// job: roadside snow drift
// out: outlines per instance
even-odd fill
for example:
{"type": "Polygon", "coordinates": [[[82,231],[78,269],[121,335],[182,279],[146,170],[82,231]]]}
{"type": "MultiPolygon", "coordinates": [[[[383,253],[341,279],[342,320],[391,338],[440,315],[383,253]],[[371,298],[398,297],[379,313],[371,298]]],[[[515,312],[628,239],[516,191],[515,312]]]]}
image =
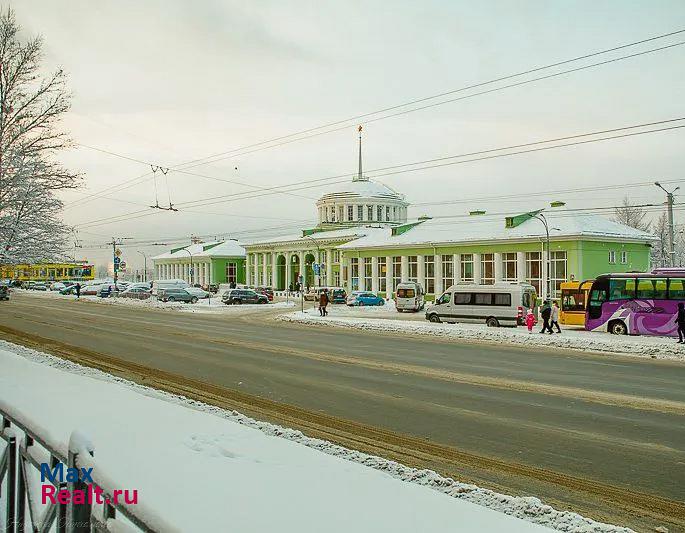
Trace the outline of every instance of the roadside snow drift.
{"type": "Polygon", "coordinates": [[[547,530],[539,523],[564,531],[624,532],[630,530],[596,523],[573,513],[556,511],[536,498],[514,498],[442,477],[433,472],[415,469],[308,437],[299,432],[256,421],[242,415],[148,388],[0,340],[0,407],[17,410],[66,446],[71,431],[79,430],[93,441],[97,468],[120,488],[138,489],[138,501],[183,531],[298,532],[434,532],[441,531],[478,532],[488,531],[527,532],[547,530]],[[496,509],[528,520],[505,515],[496,509]]]}

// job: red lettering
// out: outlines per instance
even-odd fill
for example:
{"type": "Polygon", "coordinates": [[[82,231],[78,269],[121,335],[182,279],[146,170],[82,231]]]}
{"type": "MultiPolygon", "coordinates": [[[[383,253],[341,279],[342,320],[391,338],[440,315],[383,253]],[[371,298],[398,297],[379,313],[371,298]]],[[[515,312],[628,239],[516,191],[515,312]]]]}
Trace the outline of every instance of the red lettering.
{"type": "Polygon", "coordinates": [[[64,489],[63,490],[59,490],[57,494],[57,499],[59,503],[65,505],[69,503],[71,495],[69,491],[70,490],[64,489]]]}
{"type": "Polygon", "coordinates": [[[49,500],[51,504],[56,504],[56,500],[54,495],[56,491],[56,487],[49,485],[42,485],[42,504],[45,505],[49,500]]]}
{"type": "Polygon", "coordinates": [[[76,505],[81,505],[85,504],[85,494],[83,490],[75,489],[73,492],[73,503],[76,505]]]}
{"type": "Polygon", "coordinates": [[[137,489],[135,489],[131,491],[133,493],[131,498],[129,498],[129,490],[125,490],[124,493],[124,499],[126,504],[137,504],[138,502],[138,493],[137,489]]]}
{"type": "Polygon", "coordinates": [[[118,504],[118,499],[119,495],[121,495],[123,491],[119,489],[115,489],[113,492],[113,502],[114,504],[118,504]]]}
{"type": "Polygon", "coordinates": [[[103,494],[103,490],[100,486],[95,486],[94,490],[96,497],[96,503],[99,504],[103,504],[103,500],[102,496],[103,494]]]}

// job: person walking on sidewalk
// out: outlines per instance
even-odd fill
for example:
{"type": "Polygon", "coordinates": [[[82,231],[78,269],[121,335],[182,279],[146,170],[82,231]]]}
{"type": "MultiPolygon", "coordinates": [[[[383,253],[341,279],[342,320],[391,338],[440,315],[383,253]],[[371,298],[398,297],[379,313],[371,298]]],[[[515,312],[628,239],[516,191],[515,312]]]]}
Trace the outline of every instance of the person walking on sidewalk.
{"type": "Polygon", "coordinates": [[[677,325],[677,329],[679,338],[678,343],[685,343],[685,304],[679,301],[677,315],[675,321],[677,325]]]}
{"type": "Polygon", "coordinates": [[[328,295],[327,290],[324,289],[320,294],[319,297],[319,307],[320,315],[323,317],[327,316],[327,306],[329,302],[329,298],[328,295]]]}
{"type": "Polygon", "coordinates": [[[553,330],[552,330],[550,325],[551,311],[552,313],[551,306],[549,300],[545,300],[541,310],[541,317],[543,321],[543,325],[542,329],[539,333],[544,333],[548,332],[549,334],[553,334],[553,330]]]}
{"type": "Polygon", "coordinates": [[[80,299],[81,286],[80,283],[76,283],[75,291],[76,293],[77,299],[80,299]]]}
{"type": "Polygon", "coordinates": [[[555,300],[551,309],[551,321],[550,330],[553,330],[554,325],[556,327],[557,333],[561,333],[561,331],[558,320],[559,320],[559,312],[560,312],[558,304],[555,300]]]}
{"type": "Polygon", "coordinates": [[[527,327],[529,334],[531,334],[534,326],[535,326],[536,322],[537,322],[533,313],[531,309],[529,309],[525,318],[525,324],[527,327]]]}

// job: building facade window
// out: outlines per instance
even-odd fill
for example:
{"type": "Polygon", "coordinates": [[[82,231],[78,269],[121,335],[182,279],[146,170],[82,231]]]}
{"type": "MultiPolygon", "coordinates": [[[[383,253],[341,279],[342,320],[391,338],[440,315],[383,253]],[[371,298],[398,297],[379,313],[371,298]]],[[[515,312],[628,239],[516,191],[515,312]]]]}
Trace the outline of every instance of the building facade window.
{"type": "Polygon", "coordinates": [[[335,287],[339,287],[341,286],[340,279],[340,272],[338,271],[334,271],[333,276],[333,283],[335,287]]]}
{"type": "Polygon", "coordinates": [[[336,220],[335,207],[331,207],[330,210],[330,220],[331,222],[335,222],[336,220]]]}
{"type": "Polygon", "coordinates": [[[534,286],[536,290],[537,294],[541,294],[542,282],[542,269],[541,252],[526,252],[526,282],[534,286]]]}
{"type": "Polygon", "coordinates": [[[454,256],[450,254],[451,255],[442,255],[442,268],[443,290],[448,288],[454,284],[454,261],[453,263],[454,256]]]}
{"type": "Polygon", "coordinates": [[[340,251],[338,250],[333,250],[333,262],[335,263],[339,263],[340,261],[340,251]]]}
{"type": "Polygon", "coordinates": [[[387,282],[386,276],[387,270],[386,257],[384,256],[382,257],[378,257],[378,290],[382,292],[386,292],[387,282]]]}
{"type": "Polygon", "coordinates": [[[502,264],[503,281],[517,281],[517,255],[514,251],[510,253],[502,253],[502,264]]]}
{"type": "Polygon", "coordinates": [[[620,258],[621,264],[627,264],[628,262],[628,252],[624,250],[620,252],[620,258]]]}
{"type": "Polygon", "coordinates": [[[551,297],[558,297],[561,293],[561,289],[560,287],[561,283],[567,281],[567,255],[566,251],[552,251],[550,261],[551,261],[550,270],[550,282],[552,294],[551,297]]]}
{"type": "Polygon", "coordinates": [[[473,254],[461,254],[461,259],[460,280],[467,282],[474,282],[474,259],[473,254]]]}
{"type": "Polygon", "coordinates": [[[400,256],[393,256],[393,266],[392,264],[393,271],[393,286],[389,288],[389,292],[393,292],[401,281],[401,265],[402,261],[400,256]]]}
{"type": "Polygon", "coordinates": [[[408,256],[408,281],[416,282],[418,279],[418,256],[408,256]]]}
{"type": "Polygon", "coordinates": [[[481,255],[481,284],[487,285],[494,284],[495,279],[494,274],[494,253],[485,253],[481,255]]]}
{"type": "Polygon", "coordinates": [[[347,208],[347,221],[353,221],[354,210],[354,206],[350,205],[348,205],[347,208]]]}
{"type": "Polygon", "coordinates": [[[383,219],[383,206],[381,205],[377,205],[377,221],[382,221],[383,219]]]}
{"type": "Polygon", "coordinates": [[[343,222],[344,220],[344,208],[343,206],[339,206],[338,211],[338,220],[339,222],[343,222]]]}
{"type": "Polygon", "coordinates": [[[371,258],[366,258],[364,265],[364,284],[365,290],[370,291],[372,287],[372,269],[371,258]]]}
{"type": "Polygon", "coordinates": [[[435,255],[425,255],[424,258],[424,264],[425,286],[425,292],[431,294],[435,293],[435,255]]]}
{"type": "Polygon", "coordinates": [[[616,262],[616,252],[612,250],[608,252],[608,260],[609,264],[615,264],[616,262]]]}
{"type": "Polygon", "coordinates": [[[225,269],[226,267],[226,283],[237,283],[237,263],[227,263],[225,269]]]}
{"type": "Polygon", "coordinates": [[[362,219],[363,221],[363,216],[364,206],[362,205],[358,205],[357,208],[357,220],[361,221],[362,219]]]}
{"type": "Polygon", "coordinates": [[[373,207],[374,206],[371,205],[367,206],[367,216],[369,221],[372,221],[373,219],[373,207]]]}
{"type": "Polygon", "coordinates": [[[386,206],[386,221],[390,221],[391,219],[391,208],[388,206],[386,206]]]}
{"type": "Polygon", "coordinates": [[[351,278],[351,286],[352,284],[351,290],[359,290],[359,262],[358,258],[350,258],[351,278]]]}

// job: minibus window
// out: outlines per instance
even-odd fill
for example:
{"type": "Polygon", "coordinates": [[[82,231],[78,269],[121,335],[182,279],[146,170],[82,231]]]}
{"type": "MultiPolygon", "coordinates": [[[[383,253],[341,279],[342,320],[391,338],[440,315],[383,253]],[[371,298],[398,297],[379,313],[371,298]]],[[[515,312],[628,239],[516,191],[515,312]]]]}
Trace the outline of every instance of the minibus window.
{"type": "Polygon", "coordinates": [[[400,298],[414,298],[415,296],[415,290],[413,289],[398,289],[397,292],[397,296],[400,298]]]}
{"type": "Polygon", "coordinates": [[[494,305],[503,306],[511,306],[511,294],[509,293],[503,293],[499,294],[497,293],[495,294],[494,295],[494,305]]]}
{"type": "Polygon", "coordinates": [[[454,304],[457,305],[468,305],[471,303],[472,297],[472,293],[455,293],[454,298],[454,304]]]}
{"type": "Polygon", "coordinates": [[[436,300],[436,305],[448,304],[450,301],[450,293],[444,293],[441,297],[436,300]]]}
{"type": "Polygon", "coordinates": [[[475,305],[492,305],[492,297],[493,295],[489,293],[476,293],[475,296],[475,305]]]}

